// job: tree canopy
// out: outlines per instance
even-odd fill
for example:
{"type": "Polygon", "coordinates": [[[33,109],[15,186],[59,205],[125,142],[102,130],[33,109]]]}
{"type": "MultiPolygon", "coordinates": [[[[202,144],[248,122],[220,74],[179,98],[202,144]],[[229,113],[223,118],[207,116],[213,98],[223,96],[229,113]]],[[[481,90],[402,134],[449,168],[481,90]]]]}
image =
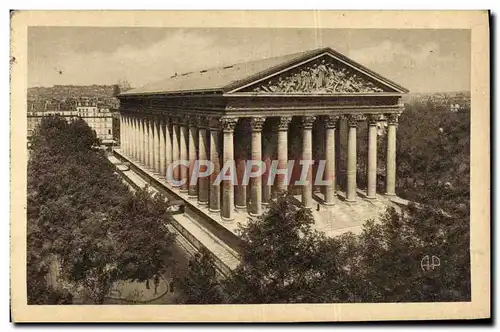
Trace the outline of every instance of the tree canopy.
{"type": "Polygon", "coordinates": [[[200,252],[196,253],[189,263],[189,269],[187,274],[181,281],[181,285],[184,295],[180,302],[186,304],[197,304],[201,303],[206,304],[216,304],[222,302],[222,294],[218,277],[212,257],[207,249],[201,249],[200,252]]]}
{"type": "MultiPolygon", "coordinates": [[[[153,197],[143,189],[132,193],[115,172],[114,166],[107,161],[105,154],[94,147],[100,143],[93,132],[82,119],[68,122],[59,117],[45,117],[34,135],[28,166],[28,258],[28,270],[39,284],[50,270],[46,268],[55,257],[61,262],[61,277],[80,290],[87,301],[102,304],[116,280],[147,280],[160,273],[165,266],[171,262],[171,247],[175,237],[165,228],[167,204],[161,194],[153,197]]],[[[38,286],[28,284],[28,293],[37,298],[38,286]]],[[[36,303],[44,301],[33,299],[36,303]]]]}

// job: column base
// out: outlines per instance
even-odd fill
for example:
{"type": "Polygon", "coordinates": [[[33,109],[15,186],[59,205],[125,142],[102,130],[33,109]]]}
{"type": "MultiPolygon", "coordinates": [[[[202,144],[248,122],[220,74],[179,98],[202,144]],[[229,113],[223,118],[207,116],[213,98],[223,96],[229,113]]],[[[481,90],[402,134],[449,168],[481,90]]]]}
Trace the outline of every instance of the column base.
{"type": "Polygon", "coordinates": [[[215,214],[215,213],[219,214],[220,213],[220,209],[213,209],[209,208],[209,213],[211,213],[215,214]]]}
{"type": "Polygon", "coordinates": [[[370,200],[375,200],[376,198],[376,196],[366,196],[365,199],[370,200]]]}
{"type": "Polygon", "coordinates": [[[197,204],[201,206],[206,206],[210,203],[208,201],[204,202],[198,201],[197,204]]]}
{"type": "Polygon", "coordinates": [[[328,206],[334,206],[337,204],[334,202],[324,202],[323,205],[328,206]]]}
{"type": "Polygon", "coordinates": [[[180,193],[188,193],[188,189],[184,189],[180,188],[180,193]]]}
{"type": "Polygon", "coordinates": [[[353,204],[357,202],[357,199],[346,199],[345,201],[348,203],[353,204]]]}
{"type": "Polygon", "coordinates": [[[391,197],[398,196],[394,193],[386,193],[383,195],[391,197]]]}
{"type": "Polygon", "coordinates": [[[222,216],[221,217],[222,221],[227,222],[229,222],[234,221],[234,217],[229,217],[229,218],[222,216]]]}
{"type": "Polygon", "coordinates": [[[238,210],[246,211],[247,210],[247,206],[241,206],[235,205],[235,208],[238,210]]]}
{"type": "Polygon", "coordinates": [[[196,198],[196,200],[199,198],[197,197],[199,196],[195,195],[188,194],[188,199],[191,200],[195,200],[196,198]]]}
{"type": "Polygon", "coordinates": [[[252,213],[253,212],[248,212],[248,214],[252,217],[258,217],[262,216],[262,213],[258,214],[252,213]]]}

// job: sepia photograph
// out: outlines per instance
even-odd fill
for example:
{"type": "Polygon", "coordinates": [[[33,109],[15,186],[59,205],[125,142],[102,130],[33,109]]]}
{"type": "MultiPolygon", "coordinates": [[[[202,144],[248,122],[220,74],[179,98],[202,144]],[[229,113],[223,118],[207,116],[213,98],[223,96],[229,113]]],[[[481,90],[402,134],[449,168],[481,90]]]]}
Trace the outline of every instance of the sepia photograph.
{"type": "MultiPolygon", "coordinates": [[[[12,296],[20,321],[61,321],[56,312],[76,312],[65,321],[305,321],[489,318],[489,51],[488,12],[427,12],[323,12],[324,18],[342,17],[335,26],[286,24],[295,15],[310,23],[310,12],[276,13],[274,20],[262,13],[248,12],[243,24],[196,24],[204,12],[68,12],[20,12],[11,16],[12,33],[11,64],[12,104],[11,145],[19,154],[12,159],[12,208],[20,212],[11,216],[11,259],[20,258],[11,269],[12,296]],[[58,15],[65,18],[55,24],[43,24],[58,15]],[[155,14],[157,24],[147,24],[149,15],[155,14]],[[96,23],[81,24],[96,14],[96,23]],[[392,14],[394,22],[381,23],[392,14]],[[411,17],[415,27],[405,26],[411,17]],[[372,316],[365,310],[382,312],[372,316]]],[[[238,13],[206,12],[207,22],[220,22],[213,17],[238,17],[238,13]]]]}

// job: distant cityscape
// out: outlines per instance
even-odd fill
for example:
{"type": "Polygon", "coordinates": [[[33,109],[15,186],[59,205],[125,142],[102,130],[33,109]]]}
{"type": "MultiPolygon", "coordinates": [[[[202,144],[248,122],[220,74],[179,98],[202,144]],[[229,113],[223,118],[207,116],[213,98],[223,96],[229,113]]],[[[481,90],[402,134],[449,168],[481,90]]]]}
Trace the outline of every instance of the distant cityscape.
{"type": "Polygon", "coordinates": [[[43,116],[54,115],[59,115],[69,120],[77,118],[82,118],[93,129],[103,145],[111,145],[115,143],[119,133],[119,101],[115,96],[120,92],[120,85],[94,85],[86,86],[64,85],[56,85],[52,87],[34,87],[28,89],[27,111],[28,123],[28,138],[30,138],[43,116]]]}
{"type": "Polygon", "coordinates": [[[456,112],[462,110],[470,110],[470,91],[459,91],[457,92],[448,92],[426,93],[410,93],[403,96],[403,102],[408,103],[413,103],[417,102],[424,103],[430,103],[439,108],[444,108],[448,109],[452,112],[456,112]]]}
{"type": "Polygon", "coordinates": [[[88,86],[66,85],[56,85],[52,87],[33,87],[28,89],[28,111],[34,111],[57,110],[69,110],[74,109],[79,101],[84,100],[93,102],[111,109],[119,109],[119,100],[115,97],[120,91],[120,86],[116,85],[92,85],[88,86]]]}

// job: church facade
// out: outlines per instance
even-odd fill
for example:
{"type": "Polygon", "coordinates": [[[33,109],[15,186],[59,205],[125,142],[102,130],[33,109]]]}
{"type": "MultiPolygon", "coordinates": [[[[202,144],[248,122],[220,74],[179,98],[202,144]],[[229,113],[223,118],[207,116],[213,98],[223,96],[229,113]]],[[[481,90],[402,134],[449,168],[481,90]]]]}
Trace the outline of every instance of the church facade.
{"type": "Polygon", "coordinates": [[[120,94],[120,153],[122,157],[158,175],[168,191],[178,194],[186,203],[228,222],[235,220],[235,214],[257,216],[263,213],[267,204],[277,195],[290,194],[307,207],[335,205],[339,200],[354,205],[359,199],[374,200],[381,194],[394,197],[396,182],[396,134],[398,118],[404,109],[400,99],[408,90],[329,48],[316,50],[172,76],[162,81],[120,94]],[[361,123],[366,123],[367,135],[366,191],[363,197],[359,196],[357,181],[357,131],[361,123]],[[377,138],[380,127],[386,130],[385,186],[382,193],[377,190],[377,138]],[[206,161],[210,164],[210,172],[206,172],[198,161],[206,161]],[[321,188],[315,194],[318,176],[321,188]],[[341,140],[347,141],[345,148],[341,148],[341,140]],[[249,179],[244,177],[249,173],[254,174],[249,179]]]}

